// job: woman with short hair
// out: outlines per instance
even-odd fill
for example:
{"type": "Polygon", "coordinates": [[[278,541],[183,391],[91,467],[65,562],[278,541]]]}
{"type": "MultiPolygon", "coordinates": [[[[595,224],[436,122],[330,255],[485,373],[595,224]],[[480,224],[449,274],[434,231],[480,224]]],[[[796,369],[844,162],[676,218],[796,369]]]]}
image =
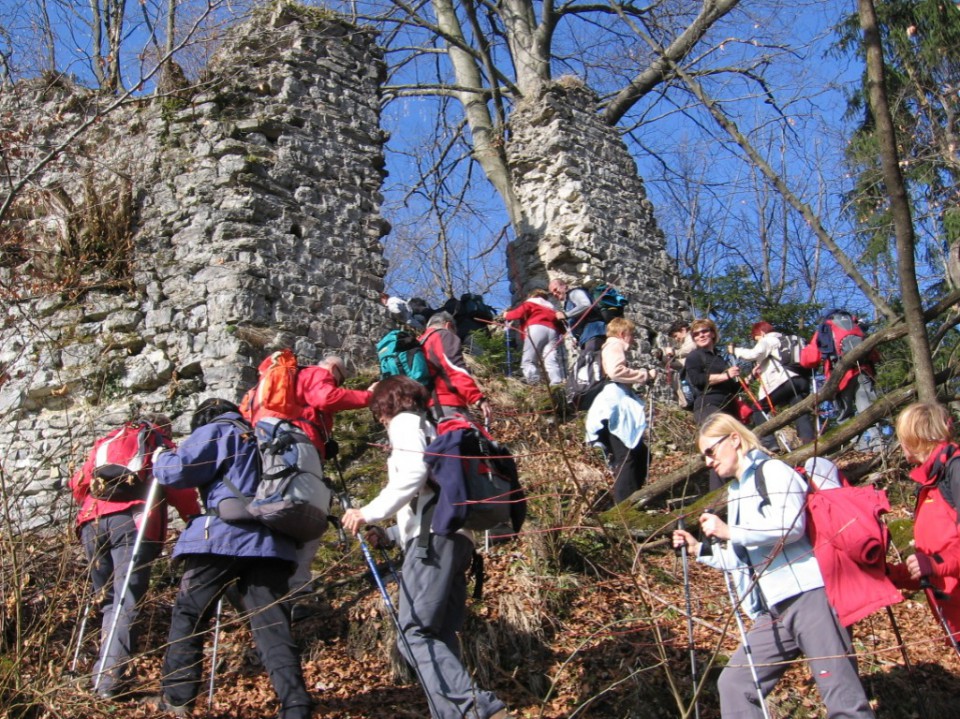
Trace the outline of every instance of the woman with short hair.
{"type": "Polygon", "coordinates": [[[756,435],[734,418],[719,412],[708,418],[699,430],[698,447],[707,464],[723,478],[730,478],[727,509],[729,524],[708,511],[699,516],[700,529],[707,541],[698,541],[686,530],[674,530],[673,546],[684,547],[701,562],[732,574],[731,580],[739,585],[737,601],[753,619],[753,626],[721,672],[718,682],[721,716],[726,719],[763,716],[760,695],[767,696],[793,661],[804,654],[830,717],[870,719],[874,717],[858,676],[850,638],[827,599],[821,572],[806,532],[806,484],[793,468],[765,453],[756,435]],[[758,481],[762,464],[763,487],[758,481]],[[760,690],[751,671],[755,669],[760,690]]]}
{"type": "Polygon", "coordinates": [[[710,319],[695,319],[690,326],[690,333],[697,348],[686,357],[684,368],[687,380],[696,395],[693,408],[696,423],[700,425],[710,416],[718,412],[723,412],[736,417],[737,409],[736,399],[740,386],[738,380],[740,369],[736,364],[732,365],[717,352],[718,332],[716,324],[710,319]]]}
{"type": "Polygon", "coordinates": [[[644,404],[633,390],[633,385],[651,382],[656,378],[656,370],[631,368],[627,361],[627,354],[633,342],[636,326],[630,319],[614,318],[606,327],[606,339],[601,350],[602,373],[609,381],[593,401],[588,411],[585,424],[588,443],[601,445],[609,454],[615,479],[613,489],[614,500],[620,504],[645,483],[648,474],[649,452],[643,438],[647,423],[644,404]]]}
{"type": "MultiPolygon", "coordinates": [[[[756,345],[750,349],[729,346],[729,353],[738,359],[754,362],[753,376],[759,379],[760,389],[758,396],[762,408],[755,408],[750,421],[755,428],[767,420],[765,409],[770,405],[775,409],[793,406],[807,397],[810,391],[810,380],[780,363],[779,350],[782,336],[769,322],[761,321],[751,326],[751,335],[756,345]]],[[[807,412],[797,418],[795,426],[799,438],[804,445],[815,440],[816,434],[811,417],[807,412]]],[[[774,435],[769,435],[760,439],[768,451],[777,451],[777,442],[774,435]]]]}
{"type": "MultiPolygon", "coordinates": [[[[346,510],[341,521],[345,530],[354,535],[369,524],[396,517],[396,534],[405,552],[400,578],[399,621],[404,633],[397,643],[401,653],[417,671],[427,695],[431,716],[435,719],[456,719],[475,716],[481,719],[507,719],[508,715],[502,702],[491,692],[477,688],[459,658],[458,633],[465,619],[466,573],[471,565],[474,552],[474,537],[470,530],[462,530],[450,536],[430,533],[424,557],[416,546],[421,530],[422,514],[435,494],[425,458],[426,447],[438,434],[427,413],[428,393],[424,387],[407,376],[394,375],[376,384],[370,404],[372,415],[387,427],[390,447],[387,484],[373,500],[362,508],[346,510]]],[[[367,540],[376,545],[386,541],[385,531],[371,528],[367,540]]]]}
{"type": "Polygon", "coordinates": [[[914,552],[904,563],[889,566],[890,577],[898,587],[915,591],[924,589],[931,610],[952,634],[955,641],[960,641],[960,531],[957,508],[960,500],[960,447],[953,440],[953,420],[946,408],[939,403],[914,403],[903,410],[897,418],[896,430],[905,458],[915,466],[909,477],[919,484],[914,517],[914,552]]]}

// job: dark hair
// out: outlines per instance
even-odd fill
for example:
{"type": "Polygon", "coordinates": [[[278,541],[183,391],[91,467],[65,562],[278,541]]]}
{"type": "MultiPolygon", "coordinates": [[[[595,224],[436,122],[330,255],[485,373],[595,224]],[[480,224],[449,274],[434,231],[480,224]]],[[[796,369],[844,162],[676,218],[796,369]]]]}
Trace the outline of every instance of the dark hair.
{"type": "Polygon", "coordinates": [[[141,415],[140,419],[152,425],[161,434],[168,439],[172,439],[172,422],[166,414],[149,412],[141,415]]]}
{"type": "Polygon", "coordinates": [[[217,398],[209,398],[201,403],[192,415],[190,427],[192,431],[213,421],[219,416],[229,412],[239,413],[239,408],[233,403],[223,399],[217,398]]]}
{"type": "Polygon", "coordinates": [[[685,329],[689,329],[689,322],[685,320],[678,320],[671,324],[667,331],[668,336],[672,336],[673,334],[681,331],[685,329]]]}
{"type": "Polygon", "coordinates": [[[769,333],[775,331],[773,325],[768,322],[764,321],[760,321],[753,324],[751,328],[751,337],[752,337],[761,332],[765,333],[769,333]]]}
{"type": "Polygon", "coordinates": [[[405,411],[418,412],[426,411],[429,395],[425,387],[411,378],[400,375],[393,375],[377,383],[373,390],[369,407],[375,419],[385,418],[388,420],[405,411]]]}

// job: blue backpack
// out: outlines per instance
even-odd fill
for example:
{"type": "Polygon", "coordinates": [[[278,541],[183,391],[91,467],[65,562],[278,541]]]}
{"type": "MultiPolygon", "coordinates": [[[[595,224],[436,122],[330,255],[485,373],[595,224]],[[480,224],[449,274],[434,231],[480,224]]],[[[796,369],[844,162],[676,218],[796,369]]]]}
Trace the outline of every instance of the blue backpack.
{"type": "Polygon", "coordinates": [[[608,323],[613,319],[619,317],[623,317],[625,309],[628,303],[628,298],[613,286],[601,283],[596,286],[592,293],[592,298],[596,303],[604,322],[608,323]]]}
{"type": "Polygon", "coordinates": [[[395,375],[403,375],[411,378],[428,388],[432,385],[428,362],[422,346],[415,336],[409,332],[397,329],[389,332],[376,344],[381,375],[381,379],[395,375]]]}

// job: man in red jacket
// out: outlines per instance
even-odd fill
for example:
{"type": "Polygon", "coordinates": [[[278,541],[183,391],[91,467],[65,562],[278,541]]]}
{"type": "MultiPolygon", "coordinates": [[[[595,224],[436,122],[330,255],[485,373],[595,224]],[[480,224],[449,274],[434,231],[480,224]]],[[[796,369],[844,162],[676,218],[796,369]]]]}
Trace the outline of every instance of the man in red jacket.
{"type": "MultiPolygon", "coordinates": [[[[111,699],[121,693],[135,642],[134,627],[140,601],[148,589],[152,561],[160,554],[167,531],[167,503],[172,504],[184,520],[202,513],[194,490],[163,488],[148,515],[144,515],[145,499],[98,499],[91,494],[90,486],[97,464],[95,449],[80,469],[70,479],[69,486],[80,508],[77,517],[77,531],[88,561],[93,595],[100,598],[101,604],[103,641],[93,673],[93,683],[100,698],[111,699]],[[133,556],[133,551],[139,528],[147,522],[135,566],[121,608],[117,606],[133,556]],[[115,620],[116,626],[109,648],[106,639],[115,620]]],[[[170,447],[174,446],[170,440],[171,422],[165,415],[150,414],[143,417],[170,447]]]]}
{"type": "Polygon", "coordinates": [[[472,376],[466,368],[462,352],[461,342],[456,332],[456,325],[452,315],[442,310],[431,316],[428,322],[426,331],[419,339],[427,359],[434,385],[430,405],[439,405],[439,416],[448,417],[458,414],[468,414],[468,407],[475,404],[480,408],[486,426],[492,421],[492,408],[472,376]]]}
{"type": "MultiPolygon", "coordinates": [[[[325,465],[336,456],[336,444],[333,440],[334,415],[340,411],[365,408],[369,405],[373,384],[368,390],[351,390],[342,386],[347,377],[347,370],[343,359],[338,356],[328,356],[315,366],[300,367],[297,371],[296,382],[296,402],[302,409],[298,417],[286,417],[295,425],[304,431],[316,448],[325,465]]],[[[311,564],[320,544],[320,538],[306,543],[298,548],[296,569],[290,580],[290,590],[295,594],[311,594],[310,582],[312,578],[311,564]]],[[[259,407],[250,414],[248,410],[253,403],[245,400],[240,404],[245,418],[252,424],[267,416],[280,416],[276,413],[259,407]]],[[[300,609],[294,609],[294,615],[300,614],[300,609]]],[[[256,392],[255,386],[250,392],[256,392]]]]}

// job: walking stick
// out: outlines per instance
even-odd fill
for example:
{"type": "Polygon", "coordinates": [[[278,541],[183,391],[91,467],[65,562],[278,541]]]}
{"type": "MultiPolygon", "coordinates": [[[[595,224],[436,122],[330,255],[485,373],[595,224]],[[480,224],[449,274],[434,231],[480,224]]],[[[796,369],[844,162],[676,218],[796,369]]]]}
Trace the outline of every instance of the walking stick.
{"type": "MultiPolygon", "coordinates": [[[[399,619],[399,614],[387,590],[370,549],[359,531],[356,535],[361,551],[368,566],[397,632],[399,640],[406,652],[408,660],[414,670],[427,698],[431,716],[439,716],[436,708],[419,667],[416,661],[399,619]]],[[[344,510],[352,507],[352,502],[347,491],[345,480],[337,462],[334,457],[335,466],[338,473],[342,491],[336,497],[344,510]]],[[[392,564],[388,562],[388,566],[398,585],[402,589],[399,577],[392,564]]],[[[336,525],[343,531],[339,521],[336,525]]]]}
{"type": "MultiPolygon", "coordinates": [[[[913,679],[914,675],[913,666],[908,657],[906,646],[903,641],[899,626],[891,607],[888,604],[885,608],[898,644],[908,675],[913,679]]],[[[910,681],[911,684],[916,694],[917,702],[920,715],[923,719],[927,719],[928,716],[924,699],[922,694],[916,681],[910,681]]]]}
{"type": "MultiPolygon", "coordinates": [[[[765,421],[769,421],[771,416],[764,411],[762,405],[751,390],[743,378],[738,375],[737,378],[741,386],[752,402],[755,409],[761,413],[765,421]]],[[[789,446],[782,434],[782,431],[779,430],[774,432],[774,436],[781,448],[787,452],[791,451],[789,446]]]]}
{"type": "MultiPolygon", "coordinates": [[[[158,480],[154,477],[151,484],[145,501],[142,521],[138,530],[126,576],[118,599],[116,599],[114,613],[107,639],[104,655],[104,661],[110,657],[110,651],[116,632],[119,619],[134,570],[139,560],[142,545],[151,510],[159,488],[158,480]]],[[[94,691],[98,690],[104,671],[104,667],[100,665],[94,683],[94,691]]]]}
{"type": "MultiPolygon", "coordinates": [[[[757,694],[764,719],[771,719],[765,702],[765,698],[753,658],[752,651],[747,638],[747,633],[740,610],[740,602],[731,573],[727,570],[721,550],[718,557],[725,579],[728,593],[732,606],[734,615],[741,637],[741,641],[757,694]]],[[[716,543],[715,539],[711,538],[712,543],[716,543]]]]}
{"type": "Polygon", "coordinates": [[[400,641],[404,647],[407,657],[417,676],[426,696],[432,716],[439,716],[431,695],[416,661],[399,619],[399,614],[385,586],[377,568],[376,563],[370,549],[359,531],[356,535],[363,555],[369,567],[385,605],[392,619],[400,641]]]}
{"type": "Polygon", "coordinates": [[[82,644],[89,616],[93,603],[92,597],[86,603],[83,611],[83,615],[79,629],[76,646],[70,667],[70,673],[75,672],[78,662],[82,644]]]}
{"type": "Polygon", "coordinates": [[[506,377],[512,377],[511,345],[511,340],[510,333],[512,328],[510,322],[505,322],[505,334],[506,356],[506,377]]]}
{"type": "Polygon", "coordinates": [[[217,667],[218,650],[221,627],[221,619],[223,604],[223,597],[221,596],[218,601],[216,611],[213,642],[209,685],[208,692],[208,708],[212,709],[215,689],[215,682],[217,667]]]}
{"type": "Polygon", "coordinates": [[[949,601],[949,595],[932,585],[928,577],[921,577],[921,587],[927,595],[928,601],[938,618],[954,650],[960,655],[960,646],[949,625],[946,620],[942,610],[939,604],[940,601],[949,601]]]}
{"type": "MultiPolygon", "coordinates": [[[[694,638],[694,628],[693,624],[691,590],[689,577],[688,554],[687,546],[685,542],[678,550],[681,556],[683,579],[685,595],[687,620],[688,647],[691,669],[691,678],[694,695],[694,707],[695,719],[699,719],[699,707],[697,673],[697,667],[694,638]]],[[[677,527],[681,530],[685,529],[683,516],[678,518],[677,527]]]]}

